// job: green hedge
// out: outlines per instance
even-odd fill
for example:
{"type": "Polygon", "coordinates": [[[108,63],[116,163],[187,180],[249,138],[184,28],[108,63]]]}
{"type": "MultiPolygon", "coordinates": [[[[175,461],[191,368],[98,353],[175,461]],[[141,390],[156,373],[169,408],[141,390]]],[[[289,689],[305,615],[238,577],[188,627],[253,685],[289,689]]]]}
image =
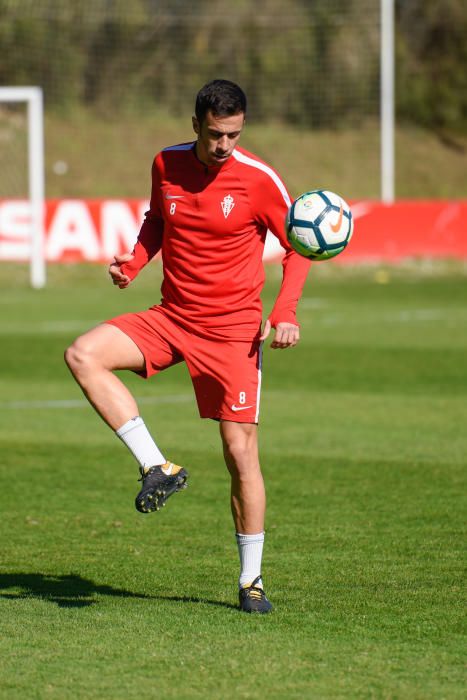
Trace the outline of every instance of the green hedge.
{"type": "MultiPolygon", "coordinates": [[[[238,81],[248,93],[255,118],[279,120],[317,128],[332,127],[364,120],[379,113],[379,0],[256,0],[218,1],[156,0],[84,0],[79,3],[69,0],[0,0],[0,84],[42,84],[48,107],[67,108],[82,104],[113,112],[161,105],[176,114],[186,110],[198,88],[212,77],[226,77],[238,81]]],[[[397,103],[399,116],[425,126],[467,130],[467,7],[464,0],[398,0],[397,6],[397,103]]]]}

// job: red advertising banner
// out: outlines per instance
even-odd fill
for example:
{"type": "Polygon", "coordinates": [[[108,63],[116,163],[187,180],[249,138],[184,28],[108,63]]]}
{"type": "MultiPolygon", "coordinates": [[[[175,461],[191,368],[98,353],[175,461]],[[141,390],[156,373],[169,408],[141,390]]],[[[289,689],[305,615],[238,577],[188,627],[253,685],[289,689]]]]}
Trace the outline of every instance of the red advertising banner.
{"type": "MultiPolygon", "coordinates": [[[[335,261],[342,263],[354,263],[380,261],[397,262],[405,259],[418,257],[467,259],[467,201],[399,201],[391,205],[370,201],[351,202],[355,225],[353,237],[348,247],[335,261]]],[[[122,199],[82,200],[47,200],[45,215],[45,255],[48,262],[108,262],[114,255],[132,250],[148,205],[147,200],[122,199]]],[[[28,202],[21,200],[0,200],[0,261],[26,261],[29,256],[30,215],[28,202]]],[[[265,261],[279,261],[283,250],[274,236],[268,234],[264,257],[265,261]]]]}
{"type": "Polygon", "coordinates": [[[391,262],[396,262],[409,258],[467,258],[467,201],[417,201],[399,201],[391,205],[362,201],[352,203],[351,207],[355,222],[354,234],[348,248],[341,256],[343,262],[355,262],[385,260],[391,262]]]}

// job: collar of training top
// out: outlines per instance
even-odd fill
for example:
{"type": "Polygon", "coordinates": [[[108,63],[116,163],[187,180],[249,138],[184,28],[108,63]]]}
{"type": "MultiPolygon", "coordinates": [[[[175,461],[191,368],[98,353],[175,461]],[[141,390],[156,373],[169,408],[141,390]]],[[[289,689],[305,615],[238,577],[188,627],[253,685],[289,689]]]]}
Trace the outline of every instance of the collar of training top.
{"type": "Polygon", "coordinates": [[[196,167],[201,171],[205,173],[216,173],[222,170],[228,170],[234,165],[235,165],[236,160],[232,154],[225,162],[218,165],[207,165],[201,161],[199,159],[196,153],[196,141],[194,141],[191,150],[196,167]]]}

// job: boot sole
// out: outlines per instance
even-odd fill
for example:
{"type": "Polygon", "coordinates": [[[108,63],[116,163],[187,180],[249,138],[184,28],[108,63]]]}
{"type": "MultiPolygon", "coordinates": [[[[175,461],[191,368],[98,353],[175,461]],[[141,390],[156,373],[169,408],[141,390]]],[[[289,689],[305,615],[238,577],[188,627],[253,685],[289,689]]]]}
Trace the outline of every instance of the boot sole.
{"type": "Polygon", "coordinates": [[[179,491],[188,487],[187,481],[188,475],[185,470],[182,470],[176,475],[177,479],[169,488],[164,489],[156,486],[153,491],[149,490],[142,497],[138,494],[135,500],[135,506],[138,511],[145,514],[158,511],[165,506],[167,501],[170,496],[179,491]]]}

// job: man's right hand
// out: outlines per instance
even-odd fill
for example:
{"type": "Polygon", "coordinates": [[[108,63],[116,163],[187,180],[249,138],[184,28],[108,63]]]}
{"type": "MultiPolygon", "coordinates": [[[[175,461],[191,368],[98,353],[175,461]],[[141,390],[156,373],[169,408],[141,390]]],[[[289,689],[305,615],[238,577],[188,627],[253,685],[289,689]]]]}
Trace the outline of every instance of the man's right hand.
{"type": "Polygon", "coordinates": [[[129,285],[131,281],[129,277],[121,272],[121,265],[132,260],[133,260],[134,256],[129,253],[120,255],[116,255],[113,262],[109,265],[109,274],[111,277],[113,284],[117,286],[121,289],[125,288],[129,285]]]}

